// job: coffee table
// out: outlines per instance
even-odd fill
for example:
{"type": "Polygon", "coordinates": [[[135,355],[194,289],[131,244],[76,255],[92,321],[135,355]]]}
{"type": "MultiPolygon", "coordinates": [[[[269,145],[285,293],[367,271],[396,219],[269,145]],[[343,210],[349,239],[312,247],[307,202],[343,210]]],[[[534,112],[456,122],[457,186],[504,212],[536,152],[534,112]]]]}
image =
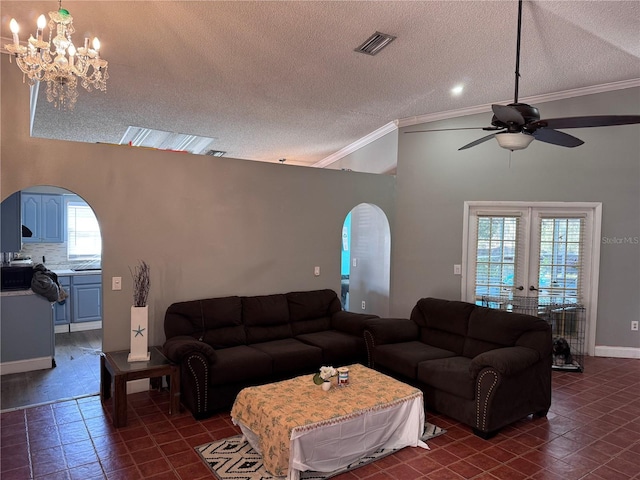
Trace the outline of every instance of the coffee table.
{"type": "Polygon", "coordinates": [[[244,389],[239,393],[231,411],[232,421],[239,426],[253,448],[262,455],[265,467],[270,474],[296,480],[302,471],[330,472],[348,465],[381,448],[402,448],[406,446],[417,446],[428,448],[420,439],[424,424],[424,406],[422,392],[418,389],[356,363],[349,366],[349,385],[345,387],[334,386],[327,392],[313,382],[312,375],[304,375],[290,380],[244,389]]]}

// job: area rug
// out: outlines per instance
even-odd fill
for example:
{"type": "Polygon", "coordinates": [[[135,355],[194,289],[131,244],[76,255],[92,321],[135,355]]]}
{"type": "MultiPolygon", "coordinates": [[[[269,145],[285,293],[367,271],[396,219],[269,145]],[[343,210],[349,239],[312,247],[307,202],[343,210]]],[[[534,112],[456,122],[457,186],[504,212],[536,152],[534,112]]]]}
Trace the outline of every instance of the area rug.
{"type": "MultiPolygon", "coordinates": [[[[239,435],[196,447],[196,451],[210,468],[216,477],[221,480],[281,480],[285,478],[272,476],[264,468],[261,455],[254,451],[247,441],[243,441],[243,436],[239,435]]],[[[393,453],[397,449],[381,449],[344,468],[329,473],[308,471],[301,473],[300,480],[325,480],[345,472],[363,466],[393,453]]],[[[421,438],[424,442],[447,431],[425,421],[425,432],[421,438]]]]}

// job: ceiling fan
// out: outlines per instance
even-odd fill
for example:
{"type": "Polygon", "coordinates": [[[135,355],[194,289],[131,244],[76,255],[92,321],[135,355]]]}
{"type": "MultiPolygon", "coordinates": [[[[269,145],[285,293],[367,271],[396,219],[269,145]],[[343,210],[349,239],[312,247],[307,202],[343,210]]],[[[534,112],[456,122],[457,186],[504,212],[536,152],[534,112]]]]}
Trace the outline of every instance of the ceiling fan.
{"type": "Polygon", "coordinates": [[[624,115],[620,116],[612,115],[572,117],[545,119],[540,119],[540,114],[537,108],[527,104],[518,102],[519,73],[522,11],[523,0],[518,0],[518,16],[514,102],[507,105],[492,104],[493,115],[490,127],[477,127],[423,130],[409,131],[404,133],[417,133],[452,130],[479,129],[496,132],[478,139],[461,147],[457,150],[463,150],[476,146],[489,140],[495,138],[501,147],[512,151],[524,149],[535,139],[542,142],[565,147],[576,147],[585,143],[576,137],[557,130],[558,129],[596,127],[632,124],[640,123],[640,115],[624,115]]]}

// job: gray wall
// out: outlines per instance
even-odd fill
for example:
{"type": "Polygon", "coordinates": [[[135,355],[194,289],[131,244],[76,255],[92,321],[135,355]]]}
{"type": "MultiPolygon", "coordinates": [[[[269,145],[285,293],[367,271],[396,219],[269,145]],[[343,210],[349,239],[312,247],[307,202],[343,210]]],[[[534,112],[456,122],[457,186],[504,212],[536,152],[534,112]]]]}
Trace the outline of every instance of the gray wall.
{"type": "Polygon", "coordinates": [[[329,169],[346,169],[360,172],[377,173],[395,173],[395,167],[397,163],[398,141],[398,130],[395,130],[349,154],[326,167],[329,169]]]}
{"type": "MultiPolygon", "coordinates": [[[[83,197],[95,211],[103,237],[103,349],[128,349],[132,280],[128,269],[142,259],[151,266],[150,327],[151,344],[160,344],[164,341],[163,316],[168,305],[176,301],[230,295],[252,295],[321,288],[340,290],[340,261],[342,224],[347,213],[359,203],[372,203],[379,206],[392,221],[395,177],[317,169],[113,146],[29,138],[29,89],[17,68],[3,55],[1,61],[2,94],[1,199],[16,191],[36,185],[52,185],[65,188],[83,197]],[[111,291],[112,276],[122,276],[123,291],[111,291]],[[321,266],[321,276],[313,277],[313,266],[321,266]]],[[[61,122],[70,113],[60,112],[61,122]]]]}
{"type": "MultiPolygon", "coordinates": [[[[435,132],[420,134],[403,134],[405,130],[459,126],[487,126],[492,114],[488,113],[406,128],[400,131],[397,176],[397,194],[392,247],[391,315],[408,315],[417,298],[428,296],[461,299],[460,276],[453,276],[453,265],[462,261],[463,202],[467,200],[554,201],[586,201],[603,203],[602,237],[640,237],[640,125],[568,130],[585,141],[584,145],[571,149],[534,142],[526,150],[512,153],[509,166],[509,151],[499,148],[494,140],[460,153],[457,148],[488,133],[480,131],[435,132]]],[[[637,243],[613,244],[602,241],[601,252],[596,345],[640,347],[640,334],[630,331],[630,321],[640,319],[640,247],[637,243]]],[[[640,113],[640,88],[632,88],[536,105],[544,118],[585,115],[636,114],[640,113]]]]}

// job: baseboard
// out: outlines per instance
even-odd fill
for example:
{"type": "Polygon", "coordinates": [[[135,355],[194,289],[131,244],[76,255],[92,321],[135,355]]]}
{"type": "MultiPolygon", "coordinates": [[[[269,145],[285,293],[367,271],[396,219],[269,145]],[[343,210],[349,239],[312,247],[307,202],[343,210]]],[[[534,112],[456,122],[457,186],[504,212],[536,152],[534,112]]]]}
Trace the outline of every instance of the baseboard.
{"type": "Polygon", "coordinates": [[[595,356],[602,357],[626,358],[633,359],[640,359],[640,348],[630,347],[602,346],[595,346],[595,356]]]}
{"type": "Polygon", "coordinates": [[[48,369],[52,368],[52,357],[41,357],[32,359],[0,363],[0,376],[9,374],[29,372],[30,371],[48,369]]]}
{"type": "Polygon", "coordinates": [[[136,393],[148,391],[150,386],[150,379],[138,379],[140,380],[135,380],[127,382],[127,394],[131,394],[136,393]]]}
{"type": "Polygon", "coordinates": [[[102,321],[94,321],[92,322],[87,322],[73,323],[69,324],[69,331],[72,332],[91,330],[102,329],[102,321]]]}

